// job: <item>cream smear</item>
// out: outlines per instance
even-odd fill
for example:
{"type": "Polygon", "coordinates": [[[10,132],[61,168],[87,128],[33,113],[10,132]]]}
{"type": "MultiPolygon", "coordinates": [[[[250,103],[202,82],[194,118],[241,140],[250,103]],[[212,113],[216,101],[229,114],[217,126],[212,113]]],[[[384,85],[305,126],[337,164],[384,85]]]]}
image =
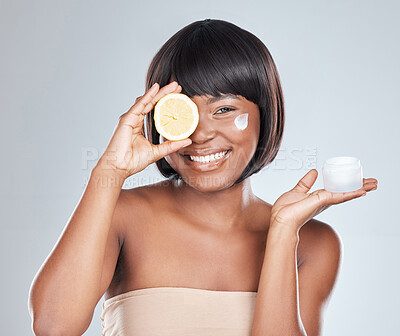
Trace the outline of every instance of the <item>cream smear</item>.
{"type": "Polygon", "coordinates": [[[244,114],[242,114],[236,117],[234,121],[235,125],[239,130],[243,130],[247,128],[248,124],[248,114],[246,113],[244,114]]]}

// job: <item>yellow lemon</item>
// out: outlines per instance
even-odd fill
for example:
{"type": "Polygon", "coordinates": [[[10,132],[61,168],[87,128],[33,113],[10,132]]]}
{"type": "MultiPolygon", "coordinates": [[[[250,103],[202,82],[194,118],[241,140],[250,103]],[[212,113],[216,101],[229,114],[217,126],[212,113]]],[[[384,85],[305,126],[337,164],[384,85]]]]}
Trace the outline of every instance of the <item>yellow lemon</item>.
{"type": "Polygon", "coordinates": [[[161,98],[154,107],[154,116],[155,126],[159,134],[160,134],[165,138],[169,140],[181,140],[190,136],[195,130],[199,121],[199,115],[197,105],[186,95],[179,93],[170,93],[161,98]]]}

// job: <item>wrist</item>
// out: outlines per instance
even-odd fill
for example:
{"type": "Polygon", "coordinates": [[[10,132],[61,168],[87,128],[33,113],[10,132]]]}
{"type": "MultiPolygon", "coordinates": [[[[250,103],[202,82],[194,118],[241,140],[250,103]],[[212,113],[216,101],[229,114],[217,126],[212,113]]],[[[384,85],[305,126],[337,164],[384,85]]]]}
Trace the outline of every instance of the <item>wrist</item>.
{"type": "Polygon", "coordinates": [[[299,240],[298,232],[298,228],[295,227],[285,223],[281,223],[272,221],[269,226],[268,235],[276,236],[279,237],[290,240],[297,241],[299,240]]]}
{"type": "Polygon", "coordinates": [[[117,187],[122,188],[126,178],[119,173],[117,172],[113,169],[112,168],[101,165],[96,165],[93,169],[90,176],[90,180],[94,182],[96,186],[108,188],[106,187],[117,187]]]}

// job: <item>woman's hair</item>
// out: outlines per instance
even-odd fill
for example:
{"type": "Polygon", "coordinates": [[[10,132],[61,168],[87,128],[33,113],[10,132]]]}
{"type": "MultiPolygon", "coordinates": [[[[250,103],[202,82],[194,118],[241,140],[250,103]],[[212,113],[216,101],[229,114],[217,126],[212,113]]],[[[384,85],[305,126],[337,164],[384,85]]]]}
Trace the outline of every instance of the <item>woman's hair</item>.
{"type": "MultiPolygon", "coordinates": [[[[219,96],[223,94],[228,94],[240,95],[258,105],[260,116],[260,134],[256,150],[251,160],[235,184],[257,172],[274,160],[280,147],[284,126],[284,101],[278,72],[272,57],[264,44],[253,34],[231,23],[222,20],[206,19],[207,20],[193,22],[175,33],[160,49],[154,57],[149,67],[146,80],[146,91],[156,82],[162,87],[168,84],[173,77],[182,87],[182,93],[192,97],[196,95],[204,95],[219,96]]],[[[160,143],[160,136],[154,125],[154,109],[146,115],[146,126],[147,136],[150,142],[156,145],[160,143]]],[[[156,162],[157,167],[163,176],[173,179],[182,178],[163,158],[156,162]]]]}

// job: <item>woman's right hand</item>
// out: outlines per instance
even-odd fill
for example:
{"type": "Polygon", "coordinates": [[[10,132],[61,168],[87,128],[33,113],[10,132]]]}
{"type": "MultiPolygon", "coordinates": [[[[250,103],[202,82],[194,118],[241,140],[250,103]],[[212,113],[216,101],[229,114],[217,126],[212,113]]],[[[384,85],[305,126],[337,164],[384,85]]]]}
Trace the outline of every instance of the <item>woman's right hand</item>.
{"type": "Polygon", "coordinates": [[[189,138],[178,141],[166,141],[158,145],[154,145],[147,140],[143,133],[144,116],[152,110],[157,101],[167,94],[172,93],[180,93],[182,89],[180,85],[176,82],[172,82],[160,89],[158,83],[154,84],[143,96],[137,98],[135,103],[127,112],[120,116],[119,120],[111,139],[105,151],[99,160],[96,166],[116,174],[124,179],[143,170],[152,163],[192,143],[189,138]]]}

